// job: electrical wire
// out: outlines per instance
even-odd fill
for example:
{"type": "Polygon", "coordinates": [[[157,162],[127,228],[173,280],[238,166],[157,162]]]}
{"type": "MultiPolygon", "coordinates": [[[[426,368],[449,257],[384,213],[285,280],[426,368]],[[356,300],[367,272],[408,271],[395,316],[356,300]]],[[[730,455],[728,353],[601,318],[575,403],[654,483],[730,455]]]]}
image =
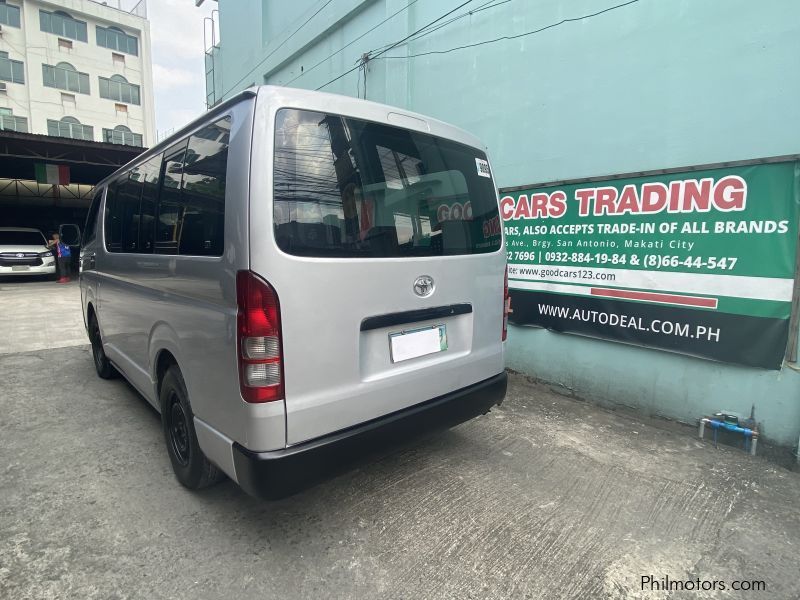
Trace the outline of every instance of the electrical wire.
{"type": "Polygon", "coordinates": [[[408,4],[397,11],[373,27],[338,50],[334,52],[311,67],[295,77],[286,83],[287,86],[312,71],[331,58],[335,56],[370,33],[374,31],[379,27],[420,0],[411,0],[408,4]]]}
{"type": "MultiPolygon", "coordinates": [[[[371,58],[376,58],[386,52],[401,44],[421,31],[449,16],[460,9],[464,6],[472,2],[474,0],[467,0],[453,9],[442,15],[435,20],[402,39],[394,43],[371,58]]],[[[346,71],[335,78],[315,89],[318,91],[337,81],[360,67],[360,65],[356,65],[356,66],[346,71]]]]}
{"type": "MultiPolygon", "coordinates": [[[[425,30],[419,35],[408,40],[410,42],[416,41],[441,29],[463,18],[488,9],[494,8],[503,4],[510,2],[512,0],[503,0],[499,2],[495,0],[490,0],[474,9],[469,10],[462,14],[454,17],[429,30],[425,30]]],[[[369,52],[377,52],[391,45],[391,43],[372,50],[369,52]]]]}
{"type": "Polygon", "coordinates": [[[231,86],[224,92],[220,95],[223,97],[251,75],[253,71],[259,67],[292,38],[304,27],[318,14],[328,6],[334,0],[327,0],[323,6],[322,6],[313,14],[289,36],[271,52],[253,67],[239,80],[231,86]]]}
{"type": "Polygon", "coordinates": [[[588,14],[578,17],[564,19],[560,21],[535,30],[511,36],[504,36],[480,42],[455,47],[444,50],[432,51],[425,52],[404,56],[383,56],[377,55],[371,58],[392,59],[408,59],[422,56],[438,54],[445,54],[459,50],[480,46],[501,41],[511,40],[535,34],[567,23],[597,16],[639,2],[639,0],[630,0],[624,3],[607,8],[597,12],[588,14]]]}

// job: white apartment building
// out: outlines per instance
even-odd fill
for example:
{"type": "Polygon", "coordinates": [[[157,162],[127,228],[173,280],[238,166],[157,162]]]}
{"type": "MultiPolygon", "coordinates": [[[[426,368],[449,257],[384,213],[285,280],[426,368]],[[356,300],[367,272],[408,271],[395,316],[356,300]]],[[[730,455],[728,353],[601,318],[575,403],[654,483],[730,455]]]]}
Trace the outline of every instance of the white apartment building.
{"type": "Polygon", "coordinates": [[[123,7],[125,0],[109,0],[105,2],[90,0],[0,0],[0,129],[136,146],[150,146],[156,143],[150,33],[143,0],[129,0],[130,6],[123,7]]]}

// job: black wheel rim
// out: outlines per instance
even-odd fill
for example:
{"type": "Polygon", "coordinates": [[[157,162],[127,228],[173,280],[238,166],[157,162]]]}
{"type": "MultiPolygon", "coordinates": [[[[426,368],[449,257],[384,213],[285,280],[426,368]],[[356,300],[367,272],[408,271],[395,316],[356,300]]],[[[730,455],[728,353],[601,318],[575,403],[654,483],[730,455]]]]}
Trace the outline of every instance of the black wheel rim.
{"type": "Polygon", "coordinates": [[[169,398],[167,417],[168,421],[168,431],[171,447],[174,455],[181,465],[186,466],[189,462],[189,447],[188,424],[185,413],[175,392],[171,392],[169,398]]]}

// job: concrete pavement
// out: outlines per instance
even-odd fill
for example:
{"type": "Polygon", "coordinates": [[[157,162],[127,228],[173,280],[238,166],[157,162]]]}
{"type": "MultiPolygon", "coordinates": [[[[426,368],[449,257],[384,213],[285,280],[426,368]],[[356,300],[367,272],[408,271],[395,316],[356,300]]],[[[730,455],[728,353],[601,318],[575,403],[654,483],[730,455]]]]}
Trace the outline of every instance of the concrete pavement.
{"type": "Polygon", "coordinates": [[[0,278],[0,354],[51,348],[58,348],[88,343],[80,308],[80,291],[77,279],[68,284],[58,284],[51,280],[34,279],[21,277],[9,278],[0,278]]]}
{"type": "Polygon", "coordinates": [[[0,554],[0,599],[217,598],[549,598],[800,598],[796,559],[800,541],[800,476],[736,449],[699,442],[694,429],[612,412],[556,394],[515,374],[511,377],[508,397],[503,406],[454,430],[383,453],[343,475],[286,500],[267,504],[244,495],[230,480],[198,494],[187,491],[174,481],[156,412],[123,380],[103,381],[95,375],[80,313],[78,288],[45,282],[0,283],[0,554]],[[642,589],[642,577],[714,584],[717,589],[690,593],[642,589]],[[738,580],[766,586],[766,592],[737,592],[730,587],[738,580]]]}
{"type": "Polygon", "coordinates": [[[504,406],[444,434],[378,456],[368,464],[289,499],[269,504],[250,498],[229,481],[198,494],[182,489],[172,475],[156,413],[124,381],[102,381],[95,376],[88,346],[0,355],[0,598],[83,598],[548,598],[796,598],[800,593],[796,555],[800,542],[799,476],[732,448],[714,448],[693,438],[693,431],[608,412],[555,394],[515,374],[504,406]],[[765,581],[768,593],[708,592],[687,594],[640,591],[642,575],[727,582],[740,579],[765,581]]]}

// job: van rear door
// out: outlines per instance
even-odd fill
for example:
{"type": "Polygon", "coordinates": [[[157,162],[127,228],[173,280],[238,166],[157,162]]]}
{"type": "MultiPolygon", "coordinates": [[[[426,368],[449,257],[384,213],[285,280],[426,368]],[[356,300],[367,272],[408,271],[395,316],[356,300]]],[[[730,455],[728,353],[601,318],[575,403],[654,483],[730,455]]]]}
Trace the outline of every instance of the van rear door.
{"type": "Polygon", "coordinates": [[[271,218],[254,219],[265,200],[251,195],[251,269],[274,287],[280,304],[288,445],[294,444],[346,428],[474,384],[503,371],[503,285],[505,262],[496,191],[485,155],[480,149],[430,134],[342,116],[289,108],[276,112],[271,218]]]}

